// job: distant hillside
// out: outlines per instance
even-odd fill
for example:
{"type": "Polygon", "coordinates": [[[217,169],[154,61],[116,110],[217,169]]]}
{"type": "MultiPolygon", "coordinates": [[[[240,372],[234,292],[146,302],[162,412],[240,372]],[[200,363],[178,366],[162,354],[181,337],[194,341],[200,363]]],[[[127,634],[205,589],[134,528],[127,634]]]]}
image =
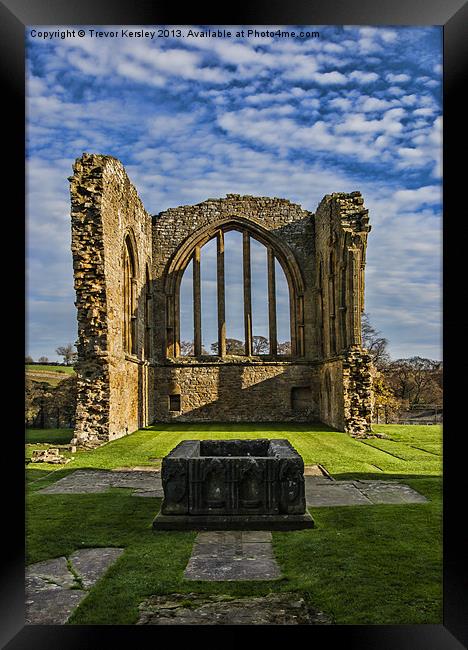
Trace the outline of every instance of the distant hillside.
{"type": "Polygon", "coordinates": [[[30,380],[40,382],[46,382],[54,386],[75,372],[73,367],[69,366],[49,364],[26,364],[25,369],[26,375],[30,380]]]}

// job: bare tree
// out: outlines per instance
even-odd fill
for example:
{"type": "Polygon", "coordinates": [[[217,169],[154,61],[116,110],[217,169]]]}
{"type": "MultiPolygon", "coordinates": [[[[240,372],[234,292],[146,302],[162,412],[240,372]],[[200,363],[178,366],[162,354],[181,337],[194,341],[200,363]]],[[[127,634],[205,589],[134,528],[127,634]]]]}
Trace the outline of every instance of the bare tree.
{"type": "Polygon", "coordinates": [[[25,363],[28,364],[33,363],[33,358],[31,356],[27,355],[25,357],[25,363]]]}
{"type": "Polygon", "coordinates": [[[291,342],[289,341],[285,341],[283,342],[278,342],[277,347],[277,353],[280,355],[290,355],[291,353],[291,342]]]}
{"type": "Polygon", "coordinates": [[[269,354],[269,341],[266,337],[262,336],[252,336],[252,352],[254,355],[269,354]]]}
{"type": "Polygon", "coordinates": [[[388,340],[380,335],[381,333],[372,326],[367,313],[363,313],[362,318],[362,346],[368,351],[375,366],[379,369],[386,367],[390,360],[389,354],[387,350],[388,340]]]}
{"type": "Polygon", "coordinates": [[[181,341],[180,344],[180,352],[181,356],[193,356],[194,352],[194,346],[193,341],[181,341]]]}
{"type": "Polygon", "coordinates": [[[46,356],[42,356],[38,358],[38,362],[41,363],[47,364],[49,361],[47,357],[46,356]]]}
{"type": "MultiPolygon", "coordinates": [[[[231,355],[245,355],[245,350],[244,343],[239,340],[231,338],[226,338],[226,354],[231,355]]],[[[211,349],[214,355],[218,355],[218,342],[211,343],[211,349]]]]}
{"type": "Polygon", "coordinates": [[[75,361],[76,357],[76,353],[74,350],[74,345],[70,343],[65,346],[61,346],[56,349],[56,353],[60,356],[62,356],[66,365],[71,365],[75,361]]]}
{"type": "Polygon", "coordinates": [[[407,400],[410,405],[436,403],[440,403],[442,396],[442,362],[420,357],[412,357],[404,359],[398,359],[390,363],[385,373],[396,397],[402,400],[407,400]]]}

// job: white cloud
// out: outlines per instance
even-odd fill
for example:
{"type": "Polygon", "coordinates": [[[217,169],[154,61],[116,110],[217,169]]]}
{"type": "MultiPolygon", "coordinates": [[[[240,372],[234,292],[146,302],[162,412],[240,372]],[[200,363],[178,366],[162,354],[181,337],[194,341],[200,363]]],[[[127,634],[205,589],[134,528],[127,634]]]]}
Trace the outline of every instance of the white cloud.
{"type": "MultiPolygon", "coordinates": [[[[40,53],[28,85],[28,136],[33,153],[28,174],[28,223],[30,316],[32,337],[40,354],[52,355],[56,346],[74,338],[63,331],[75,331],[70,243],[68,181],[72,159],[84,150],[109,153],[123,159],[128,173],[149,211],[156,213],[168,207],[194,203],[230,193],[285,197],[313,211],[325,193],[362,190],[373,226],[369,239],[366,298],[372,321],[399,348],[418,353],[437,348],[439,327],[440,219],[441,128],[440,103],[432,91],[431,62],[419,62],[416,51],[398,49],[399,28],[350,27],[331,31],[333,38],[304,41],[256,39],[250,41],[201,39],[150,42],[77,39],[73,42],[48,44],[48,54],[41,44],[32,44],[40,53]],[[54,331],[53,351],[44,347],[54,331]],[[392,66],[406,58],[408,67],[401,63],[398,74],[392,66]],[[130,81],[140,84],[136,93],[130,81]]],[[[441,75],[436,63],[432,72],[441,75]]]]}
{"type": "Polygon", "coordinates": [[[405,105],[406,106],[414,106],[418,101],[418,96],[414,94],[409,94],[411,95],[406,95],[400,98],[401,103],[405,105]]]}
{"type": "Polygon", "coordinates": [[[416,209],[427,204],[437,204],[441,202],[442,198],[442,191],[440,185],[435,185],[431,186],[426,186],[415,189],[411,189],[399,190],[394,193],[392,199],[398,206],[407,209],[416,209]]]}
{"type": "Polygon", "coordinates": [[[393,95],[398,97],[399,96],[404,95],[405,91],[399,87],[397,86],[392,86],[387,89],[388,94],[393,95]]]}
{"type": "Polygon", "coordinates": [[[359,83],[365,84],[373,82],[379,79],[379,76],[375,73],[371,72],[353,71],[350,75],[350,79],[359,83]]]}
{"type": "Polygon", "coordinates": [[[398,38],[398,35],[396,31],[381,29],[383,30],[379,30],[379,35],[382,40],[386,43],[391,43],[395,42],[398,38]]]}
{"type": "Polygon", "coordinates": [[[326,85],[343,84],[347,82],[346,76],[339,72],[335,71],[323,73],[317,73],[312,76],[313,80],[322,85],[326,85]]]}
{"type": "Polygon", "coordinates": [[[413,115],[418,116],[429,116],[433,115],[435,108],[418,108],[413,111],[413,115]]]}
{"type": "Polygon", "coordinates": [[[390,83],[404,83],[410,81],[411,77],[405,73],[397,74],[390,73],[386,75],[385,79],[390,83]]]}
{"type": "Polygon", "coordinates": [[[392,102],[374,97],[364,96],[361,99],[360,108],[362,111],[367,112],[381,111],[389,108],[392,106],[392,102]]]}
{"type": "Polygon", "coordinates": [[[328,102],[328,106],[332,108],[336,108],[344,112],[350,110],[353,104],[352,104],[351,100],[345,97],[339,97],[333,99],[328,102]]]}

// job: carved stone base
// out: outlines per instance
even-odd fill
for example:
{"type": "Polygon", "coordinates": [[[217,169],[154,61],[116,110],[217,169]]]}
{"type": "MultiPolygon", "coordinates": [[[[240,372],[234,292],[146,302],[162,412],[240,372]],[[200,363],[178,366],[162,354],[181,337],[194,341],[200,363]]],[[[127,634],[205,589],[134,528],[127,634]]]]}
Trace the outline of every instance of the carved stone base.
{"type": "Polygon", "coordinates": [[[309,513],[297,515],[288,514],[280,515],[196,515],[164,515],[159,513],[153,521],[153,529],[166,531],[211,530],[260,530],[281,531],[305,529],[314,527],[314,521],[309,513]]]}

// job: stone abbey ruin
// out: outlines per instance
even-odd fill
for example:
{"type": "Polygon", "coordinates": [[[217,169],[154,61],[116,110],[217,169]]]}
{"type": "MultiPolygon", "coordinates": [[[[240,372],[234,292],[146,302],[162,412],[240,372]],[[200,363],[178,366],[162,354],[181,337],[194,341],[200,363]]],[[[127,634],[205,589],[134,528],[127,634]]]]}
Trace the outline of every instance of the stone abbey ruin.
{"type": "Polygon", "coordinates": [[[72,248],[78,322],[78,401],[74,444],[93,447],[156,422],[322,422],[354,436],[364,435],[371,430],[372,385],[370,356],[361,348],[361,317],[364,306],[364,271],[369,219],[360,192],[326,194],[314,214],[285,199],[229,194],[225,198],[209,199],[195,205],[172,208],[152,216],[145,209],[121,162],[110,156],[85,154],[75,161],[71,185],[72,248]],[[226,232],[240,231],[242,238],[243,305],[245,333],[243,354],[232,355],[226,345],[226,316],[224,246],[226,232]],[[265,246],[268,265],[268,350],[260,355],[253,353],[251,279],[251,244],[254,240],[265,246]],[[200,257],[202,247],[213,239],[216,243],[217,341],[216,354],[207,355],[202,347],[200,257]],[[193,271],[193,348],[189,355],[180,353],[180,288],[183,274],[190,263],[193,271]],[[279,354],[277,339],[275,271],[279,264],[288,282],[290,311],[290,346],[287,354],[279,354]]]}

